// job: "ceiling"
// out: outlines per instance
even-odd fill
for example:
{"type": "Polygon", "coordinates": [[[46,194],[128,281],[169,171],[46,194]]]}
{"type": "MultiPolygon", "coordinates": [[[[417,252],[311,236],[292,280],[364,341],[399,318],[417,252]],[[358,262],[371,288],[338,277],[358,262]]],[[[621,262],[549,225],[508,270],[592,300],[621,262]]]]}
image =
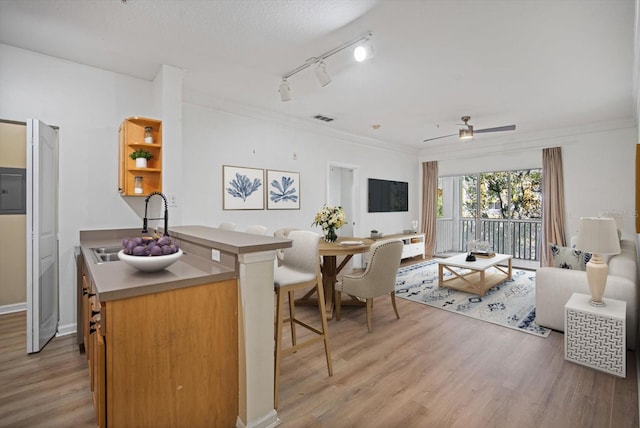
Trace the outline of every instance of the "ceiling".
{"type": "Polygon", "coordinates": [[[514,135],[633,119],[633,89],[635,0],[518,0],[514,1],[354,0],[0,0],[0,43],[149,80],[166,64],[183,69],[183,91],[186,101],[207,98],[221,103],[281,115],[376,141],[419,148],[458,143],[457,136],[424,143],[424,139],[455,133],[461,116],[469,114],[476,129],[516,124],[516,131],[476,135],[476,141],[510,133],[514,135]],[[293,100],[281,103],[278,92],[281,76],[321,54],[368,32],[373,32],[374,59],[357,64],[346,49],[326,60],[326,69],[333,81],[326,87],[320,87],[311,68],[289,78],[293,100]],[[311,117],[319,114],[336,119],[331,122],[319,122],[311,117]]]}

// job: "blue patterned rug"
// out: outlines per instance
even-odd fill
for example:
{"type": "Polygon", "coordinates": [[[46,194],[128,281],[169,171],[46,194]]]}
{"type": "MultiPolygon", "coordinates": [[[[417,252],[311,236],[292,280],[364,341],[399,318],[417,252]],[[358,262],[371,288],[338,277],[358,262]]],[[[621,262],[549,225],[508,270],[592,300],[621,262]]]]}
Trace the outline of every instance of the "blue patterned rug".
{"type": "MultiPolygon", "coordinates": [[[[551,329],[539,326],[535,322],[535,272],[516,269],[512,269],[512,279],[503,282],[488,290],[484,297],[449,288],[438,286],[438,270],[437,259],[424,262],[400,268],[397,273],[396,286],[396,296],[402,298],[517,330],[543,337],[550,335],[551,329]]],[[[454,275],[446,271],[442,274],[446,278],[454,275]]]]}

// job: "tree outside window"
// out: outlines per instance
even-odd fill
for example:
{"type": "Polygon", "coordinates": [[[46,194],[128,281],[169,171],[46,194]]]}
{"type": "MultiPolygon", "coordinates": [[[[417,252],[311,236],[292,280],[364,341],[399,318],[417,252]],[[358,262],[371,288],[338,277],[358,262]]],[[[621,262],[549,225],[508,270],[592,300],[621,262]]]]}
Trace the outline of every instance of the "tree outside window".
{"type": "Polygon", "coordinates": [[[461,215],[462,218],[476,218],[477,206],[477,186],[478,176],[476,175],[462,176],[461,197],[462,204],[461,205],[462,210],[461,215]]]}
{"type": "Polygon", "coordinates": [[[443,188],[442,179],[438,177],[437,201],[437,218],[443,218],[444,216],[444,211],[443,188]]]}
{"type": "Polygon", "coordinates": [[[479,217],[490,219],[537,219],[542,217],[542,171],[538,169],[494,172],[462,177],[462,218],[475,218],[479,206],[479,217]]]}

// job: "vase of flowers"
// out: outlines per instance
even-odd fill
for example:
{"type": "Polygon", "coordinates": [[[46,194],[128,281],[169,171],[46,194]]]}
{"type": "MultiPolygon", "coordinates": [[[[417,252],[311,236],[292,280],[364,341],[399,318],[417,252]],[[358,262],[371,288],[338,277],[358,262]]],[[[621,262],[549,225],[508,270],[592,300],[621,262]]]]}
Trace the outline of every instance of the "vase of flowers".
{"type": "Polygon", "coordinates": [[[325,205],[315,216],[313,224],[321,227],[324,233],[326,242],[335,242],[338,237],[336,231],[346,223],[346,217],[342,208],[338,206],[325,205]]]}

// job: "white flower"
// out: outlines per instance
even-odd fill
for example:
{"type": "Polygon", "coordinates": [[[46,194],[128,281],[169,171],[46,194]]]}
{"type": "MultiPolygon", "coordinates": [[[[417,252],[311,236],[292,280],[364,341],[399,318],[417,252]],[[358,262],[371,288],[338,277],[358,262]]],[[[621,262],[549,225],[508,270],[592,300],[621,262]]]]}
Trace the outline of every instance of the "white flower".
{"type": "Polygon", "coordinates": [[[340,206],[323,206],[320,210],[315,216],[312,225],[320,226],[323,230],[327,230],[333,228],[339,228],[346,224],[346,217],[344,212],[340,206]]]}

